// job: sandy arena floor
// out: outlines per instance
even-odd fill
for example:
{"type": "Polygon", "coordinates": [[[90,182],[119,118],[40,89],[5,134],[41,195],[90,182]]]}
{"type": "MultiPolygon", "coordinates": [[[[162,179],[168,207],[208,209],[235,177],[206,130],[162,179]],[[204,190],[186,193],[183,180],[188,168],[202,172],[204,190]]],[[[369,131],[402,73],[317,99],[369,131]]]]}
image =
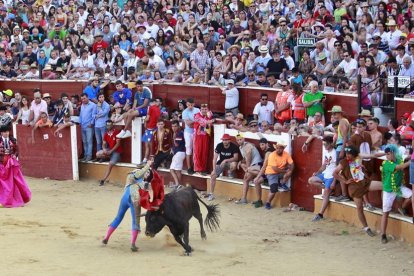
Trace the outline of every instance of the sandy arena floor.
{"type": "MultiPolygon", "coordinates": [[[[317,275],[414,275],[414,249],[412,245],[393,240],[386,245],[381,245],[379,236],[371,239],[358,228],[326,220],[319,223],[310,223],[313,214],[306,212],[296,212],[284,213],[280,208],[268,211],[247,206],[237,206],[223,198],[218,200],[221,206],[221,230],[213,233],[207,232],[207,241],[200,240],[198,221],[191,219],[190,243],[195,250],[190,258],[183,255],[183,249],[177,245],[168,231],[164,230],[153,239],[140,235],[137,242],[140,251],[134,254],[129,250],[131,221],[129,212],[106,247],[100,245],[107,226],[115,216],[122,191],[121,187],[109,185],[99,188],[96,182],[61,182],[28,178],[33,194],[33,201],[23,208],[13,209],[0,209],[0,243],[2,252],[0,259],[0,275],[141,275],[146,272],[152,275],[317,275]]],[[[202,207],[204,215],[206,210],[202,207]]]]}

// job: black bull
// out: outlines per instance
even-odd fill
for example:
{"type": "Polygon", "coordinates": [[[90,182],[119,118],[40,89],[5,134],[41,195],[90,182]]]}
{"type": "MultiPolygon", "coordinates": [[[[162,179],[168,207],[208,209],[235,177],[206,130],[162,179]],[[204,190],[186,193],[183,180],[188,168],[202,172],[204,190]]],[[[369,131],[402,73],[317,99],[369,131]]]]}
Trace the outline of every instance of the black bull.
{"type": "Polygon", "coordinates": [[[153,237],[162,230],[164,226],[168,226],[176,241],[184,248],[187,255],[191,253],[192,249],[189,243],[189,221],[193,215],[199,222],[200,226],[201,239],[206,239],[206,234],[203,226],[202,215],[198,201],[199,201],[206,207],[208,212],[204,224],[212,231],[216,230],[219,226],[219,212],[218,205],[208,205],[201,200],[191,187],[186,187],[166,195],[164,201],[157,211],[148,211],[145,216],[146,226],[145,234],[148,236],[153,237]]]}

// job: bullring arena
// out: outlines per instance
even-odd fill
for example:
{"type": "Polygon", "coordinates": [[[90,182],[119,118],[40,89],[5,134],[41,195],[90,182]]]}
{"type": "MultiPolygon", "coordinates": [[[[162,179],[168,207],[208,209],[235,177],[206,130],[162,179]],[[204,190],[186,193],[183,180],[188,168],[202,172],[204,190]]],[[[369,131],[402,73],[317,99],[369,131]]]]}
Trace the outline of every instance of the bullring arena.
{"type": "MultiPolygon", "coordinates": [[[[126,214],[126,218],[105,248],[100,244],[110,219],[116,212],[116,207],[123,188],[119,185],[108,185],[103,189],[97,186],[95,181],[58,181],[28,178],[28,182],[34,195],[32,202],[24,208],[12,209],[2,209],[0,213],[0,242],[3,252],[0,261],[0,270],[2,275],[135,275],[148,272],[154,275],[257,275],[263,274],[278,275],[413,275],[414,271],[412,245],[395,240],[385,246],[378,243],[378,237],[370,238],[357,227],[353,227],[345,223],[332,222],[328,219],[318,224],[311,224],[312,213],[295,211],[284,213],[280,207],[269,211],[256,209],[251,206],[237,206],[224,197],[218,199],[221,211],[221,229],[215,233],[207,232],[207,240],[201,240],[197,220],[191,219],[190,242],[194,249],[191,257],[183,256],[183,250],[173,239],[166,229],[152,239],[139,235],[137,241],[138,253],[129,251],[130,215],[126,214]]],[[[206,213],[202,206],[202,213],[206,213]]]]}

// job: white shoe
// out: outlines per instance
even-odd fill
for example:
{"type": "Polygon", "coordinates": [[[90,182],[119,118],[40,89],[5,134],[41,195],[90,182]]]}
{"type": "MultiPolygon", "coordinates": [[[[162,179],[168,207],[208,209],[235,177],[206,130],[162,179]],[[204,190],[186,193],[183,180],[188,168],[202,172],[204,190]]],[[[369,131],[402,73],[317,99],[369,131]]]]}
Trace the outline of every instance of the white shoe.
{"type": "Polygon", "coordinates": [[[128,138],[132,136],[131,132],[130,132],[128,129],[122,137],[123,138],[128,138]]]}
{"type": "Polygon", "coordinates": [[[117,136],[116,134],[116,138],[120,138],[119,139],[123,138],[124,134],[125,136],[125,132],[126,131],[122,130],[121,131],[117,136]]]}
{"type": "Polygon", "coordinates": [[[215,198],[213,194],[210,194],[208,197],[207,201],[213,201],[215,198]]]}

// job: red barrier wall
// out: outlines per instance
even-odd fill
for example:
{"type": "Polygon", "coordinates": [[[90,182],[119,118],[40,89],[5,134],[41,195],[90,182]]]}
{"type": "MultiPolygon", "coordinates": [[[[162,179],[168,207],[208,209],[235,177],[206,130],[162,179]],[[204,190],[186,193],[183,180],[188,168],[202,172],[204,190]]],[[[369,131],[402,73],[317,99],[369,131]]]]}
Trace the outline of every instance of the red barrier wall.
{"type": "Polygon", "coordinates": [[[322,140],[315,139],[309,144],[307,153],[302,153],[302,146],[308,137],[299,137],[292,141],[292,157],[294,161],[295,167],[292,180],[292,187],[291,196],[292,202],[304,208],[309,211],[313,211],[314,207],[314,201],[313,196],[321,193],[322,190],[307,183],[310,176],[320,168],[322,160],[322,140]]]}
{"type": "Polygon", "coordinates": [[[414,112],[414,99],[408,98],[400,98],[395,100],[395,106],[397,118],[395,119],[399,120],[403,114],[407,112],[410,113],[414,112]]]}
{"type": "MultiPolygon", "coordinates": [[[[70,129],[66,128],[61,131],[62,137],[60,138],[53,135],[54,129],[44,128],[36,130],[34,144],[32,140],[32,129],[33,128],[21,125],[17,125],[17,138],[19,150],[20,151],[19,158],[20,163],[21,163],[24,175],[33,177],[42,178],[47,177],[58,180],[69,180],[73,179],[72,154],[70,129]],[[48,135],[48,139],[45,139],[44,135],[48,135]]],[[[82,146],[80,132],[78,128],[78,153],[82,152],[81,151],[82,146]]]]}

